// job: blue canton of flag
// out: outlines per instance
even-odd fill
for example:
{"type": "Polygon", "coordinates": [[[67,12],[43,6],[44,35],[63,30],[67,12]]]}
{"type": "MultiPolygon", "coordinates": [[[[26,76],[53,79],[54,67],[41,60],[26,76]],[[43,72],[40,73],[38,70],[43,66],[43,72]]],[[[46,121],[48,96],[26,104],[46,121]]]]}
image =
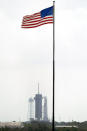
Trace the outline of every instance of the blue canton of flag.
{"type": "Polygon", "coordinates": [[[41,13],[41,17],[43,17],[53,15],[53,6],[42,10],[41,13]]]}

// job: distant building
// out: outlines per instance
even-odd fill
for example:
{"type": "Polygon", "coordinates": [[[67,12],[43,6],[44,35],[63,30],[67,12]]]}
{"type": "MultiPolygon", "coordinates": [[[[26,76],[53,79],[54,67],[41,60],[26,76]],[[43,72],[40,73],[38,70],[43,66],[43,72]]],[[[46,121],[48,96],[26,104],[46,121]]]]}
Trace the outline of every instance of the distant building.
{"type": "Polygon", "coordinates": [[[47,98],[46,97],[42,97],[42,94],[39,93],[39,83],[38,86],[38,95],[37,93],[33,99],[31,97],[29,100],[29,120],[31,121],[35,120],[39,121],[43,120],[44,121],[48,121],[47,108],[47,98]],[[44,102],[43,107],[42,104],[43,100],[44,102]],[[42,112],[43,109],[43,114],[42,112]]]}

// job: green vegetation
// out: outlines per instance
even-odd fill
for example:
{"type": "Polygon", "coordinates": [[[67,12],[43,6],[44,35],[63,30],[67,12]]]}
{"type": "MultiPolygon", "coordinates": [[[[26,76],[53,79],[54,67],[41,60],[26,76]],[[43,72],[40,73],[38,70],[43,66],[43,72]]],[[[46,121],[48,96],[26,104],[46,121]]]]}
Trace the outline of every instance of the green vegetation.
{"type": "Polygon", "coordinates": [[[71,127],[73,128],[66,128],[62,127],[64,128],[57,128],[56,131],[87,131],[87,130],[85,130],[77,128],[71,127]]]}
{"type": "MultiPolygon", "coordinates": [[[[19,128],[17,127],[11,128],[13,127],[6,127],[0,128],[0,131],[52,131],[52,128],[51,123],[37,122],[34,122],[30,123],[23,123],[23,126],[19,128]]],[[[58,127],[54,130],[57,131],[87,131],[87,128],[81,128],[79,127],[80,128],[70,127],[72,128],[68,127],[58,127]]],[[[83,122],[80,126],[82,127],[84,125],[83,122]]],[[[85,127],[86,127],[86,123],[85,122],[85,127]]]]}
{"type": "MultiPolygon", "coordinates": [[[[0,128],[0,131],[52,131],[52,129],[45,126],[41,126],[39,127],[35,128],[37,127],[30,127],[16,128],[11,128],[7,127],[3,128],[0,128]]],[[[74,128],[58,128],[54,130],[57,131],[87,131],[87,130],[80,129],[74,128]]]]}

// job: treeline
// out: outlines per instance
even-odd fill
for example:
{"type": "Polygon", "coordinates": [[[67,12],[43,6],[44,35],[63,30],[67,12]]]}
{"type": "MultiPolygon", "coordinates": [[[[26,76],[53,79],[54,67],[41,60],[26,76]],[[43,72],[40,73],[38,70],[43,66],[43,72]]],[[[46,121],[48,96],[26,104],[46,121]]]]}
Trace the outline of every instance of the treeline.
{"type": "Polygon", "coordinates": [[[77,128],[71,127],[73,128],[66,128],[62,127],[64,128],[57,128],[56,131],[87,131],[87,130],[77,128]]]}
{"type": "MultiPolygon", "coordinates": [[[[4,128],[0,128],[0,131],[52,131],[52,128],[46,127],[47,126],[43,126],[39,127],[35,128],[37,127],[29,127],[15,128],[6,127],[4,128]]],[[[64,128],[56,128],[55,131],[87,131],[87,130],[80,129],[72,127],[73,128],[66,128],[62,127],[64,128]]]]}
{"type": "MultiPolygon", "coordinates": [[[[52,123],[46,122],[38,122],[26,123],[27,122],[23,123],[21,127],[20,128],[16,127],[6,127],[0,128],[0,131],[52,131],[52,123]]],[[[87,128],[76,128],[72,126],[73,127],[57,127],[56,126],[55,131],[87,131],[87,128]]],[[[74,125],[76,125],[75,122],[74,125]]],[[[83,122],[82,125],[84,125],[83,122]]]]}

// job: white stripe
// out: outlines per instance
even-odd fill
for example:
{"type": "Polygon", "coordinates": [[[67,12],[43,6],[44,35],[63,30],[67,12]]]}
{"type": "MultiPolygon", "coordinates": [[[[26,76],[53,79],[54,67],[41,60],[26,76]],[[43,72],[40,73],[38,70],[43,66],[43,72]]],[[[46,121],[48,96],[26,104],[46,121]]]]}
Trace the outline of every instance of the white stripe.
{"type": "Polygon", "coordinates": [[[29,21],[37,19],[41,19],[41,17],[37,17],[35,18],[31,19],[33,18],[28,18],[22,20],[24,21],[29,21]]]}
{"type": "Polygon", "coordinates": [[[53,22],[53,20],[49,21],[44,21],[32,23],[21,24],[24,25],[33,25],[31,26],[35,25],[47,22],[53,22]]]}
{"type": "Polygon", "coordinates": [[[22,19],[24,20],[33,18],[37,18],[41,16],[40,14],[36,15],[24,16],[26,17],[22,19]],[[27,17],[28,17],[28,18],[27,19],[27,17]]]}
{"type": "Polygon", "coordinates": [[[29,20],[25,22],[23,20],[23,24],[31,23],[35,23],[40,22],[47,20],[52,20],[53,22],[53,18],[45,18],[47,19],[40,18],[42,19],[30,20],[29,22],[29,20]],[[39,20],[39,21],[38,22],[38,20],[39,20]],[[35,21],[37,22],[34,22],[35,21]]]}
{"type": "Polygon", "coordinates": [[[32,20],[34,19],[30,20],[29,19],[25,21],[23,21],[23,23],[36,21],[39,20],[43,20],[47,19],[45,20],[52,19],[54,18],[52,17],[51,19],[49,15],[49,17],[45,16],[47,17],[41,18],[41,17],[37,19],[32,20]]]}
{"type": "Polygon", "coordinates": [[[33,24],[35,25],[29,24],[28,23],[27,26],[26,25],[25,23],[24,25],[23,23],[22,27],[31,27],[38,26],[41,24],[49,23],[50,22],[54,22],[52,21],[42,21],[44,22],[33,24]]]}
{"type": "Polygon", "coordinates": [[[22,26],[22,28],[32,28],[40,26],[46,24],[52,24],[52,22],[48,23],[50,22],[45,23],[47,22],[44,23],[31,26],[30,25],[28,26],[22,26]]]}
{"type": "Polygon", "coordinates": [[[27,15],[22,18],[24,18],[34,15],[32,16],[39,15],[40,15],[40,12],[30,15],[27,15]]]}

